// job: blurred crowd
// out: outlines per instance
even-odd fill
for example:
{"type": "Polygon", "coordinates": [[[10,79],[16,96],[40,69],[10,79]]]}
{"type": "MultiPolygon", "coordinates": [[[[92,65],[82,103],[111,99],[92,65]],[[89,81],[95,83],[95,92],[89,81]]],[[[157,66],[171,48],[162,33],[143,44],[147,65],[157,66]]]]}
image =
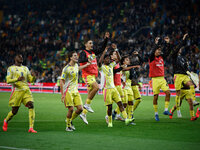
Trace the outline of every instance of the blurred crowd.
{"type": "MultiPolygon", "coordinates": [[[[71,1],[63,0],[13,0],[8,1],[0,1],[0,82],[4,82],[7,72],[7,68],[14,63],[14,55],[19,52],[23,54],[24,64],[36,72],[37,78],[36,82],[57,82],[57,79],[67,62],[67,53],[72,50],[79,50],[84,49],[83,39],[92,39],[95,45],[94,49],[98,49],[101,45],[103,40],[103,35],[106,31],[110,32],[110,39],[108,44],[116,43],[121,55],[130,54],[134,51],[138,51],[144,62],[140,79],[144,83],[148,83],[149,79],[148,74],[149,67],[148,62],[148,58],[151,51],[156,36],[163,38],[168,35],[175,46],[182,37],[185,32],[189,33],[189,37],[187,45],[184,49],[184,53],[187,57],[191,70],[199,74],[200,68],[200,18],[200,1],[196,0],[170,0],[166,1],[158,0],[97,0],[93,1],[85,0],[75,0],[71,1]]],[[[173,83],[173,70],[170,58],[167,58],[166,65],[166,76],[168,83],[173,83]]],[[[80,77],[79,82],[83,82],[80,77]]]]}

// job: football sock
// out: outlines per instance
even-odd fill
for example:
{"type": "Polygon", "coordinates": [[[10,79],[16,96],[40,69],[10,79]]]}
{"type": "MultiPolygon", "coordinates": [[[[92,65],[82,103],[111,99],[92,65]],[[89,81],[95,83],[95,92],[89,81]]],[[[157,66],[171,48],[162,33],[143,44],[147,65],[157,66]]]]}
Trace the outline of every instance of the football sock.
{"type": "Polygon", "coordinates": [[[90,99],[86,99],[86,104],[89,104],[87,105],[91,104],[91,100],[90,99]]]}
{"type": "Polygon", "coordinates": [[[88,111],[85,109],[83,109],[82,113],[86,115],[88,111]]]}
{"type": "Polygon", "coordinates": [[[138,106],[141,101],[141,99],[136,99],[134,103],[133,110],[134,111],[138,106]]]}
{"type": "Polygon", "coordinates": [[[195,101],[196,99],[195,94],[195,90],[194,86],[190,86],[190,91],[192,95],[192,100],[195,101]]]}
{"type": "Polygon", "coordinates": [[[153,105],[153,106],[155,113],[158,113],[158,105],[153,105]]]}
{"type": "Polygon", "coordinates": [[[131,119],[133,115],[133,105],[129,105],[128,108],[128,119],[131,119]]]}
{"type": "Polygon", "coordinates": [[[176,104],[177,110],[180,110],[180,96],[176,96],[175,100],[176,104]]]}
{"type": "Polygon", "coordinates": [[[10,111],[5,119],[6,119],[6,123],[7,122],[12,119],[13,115],[14,116],[12,112],[13,111],[10,111]]]}
{"type": "Polygon", "coordinates": [[[35,116],[35,112],[33,108],[29,109],[29,128],[33,128],[34,124],[35,116]]]}
{"type": "Polygon", "coordinates": [[[79,114],[78,115],[75,111],[72,113],[72,117],[71,120],[74,120],[79,114]]]}
{"type": "Polygon", "coordinates": [[[191,117],[195,116],[194,110],[190,110],[190,115],[191,117]]]}
{"type": "Polygon", "coordinates": [[[125,120],[127,118],[127,114],[125,110],[121,112],[122,114],[122,116],[125,120]]]}
{"type": "Polygon", "coordinates": [[[118,106],[117,107],[115,110],[116,114],[120,114],[120,110],[118,106]]]}
{"type": "Polygon", "coordinates": [[[108,119],[109,123],[112,123],[112,115],[107,117],[109,118],[108,119]]]}
{"type": "Polygon", "coordinates": [[[67,127],[71,127],[71,118],[66,118],[66,125],[67,127]]]}
{"type": "Polygon", "coordinates": [[[168,111],[169,103],[169,101],[165,101],[165,111],[168,111]]]}

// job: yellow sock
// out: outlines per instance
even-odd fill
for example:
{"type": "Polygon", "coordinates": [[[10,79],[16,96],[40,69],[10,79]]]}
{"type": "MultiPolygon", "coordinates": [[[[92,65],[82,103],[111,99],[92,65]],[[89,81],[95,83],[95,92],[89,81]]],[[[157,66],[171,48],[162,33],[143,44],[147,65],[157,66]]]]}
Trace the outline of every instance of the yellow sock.
{"type": "Polygon", "coordinates": [[[91,100],[90,99],[86,99],[86,104],[91,104],[91,100]]]}
{"type": "Polygon", "coordinates": [[[71,118],[66,118],[66,125],[67,127],[71,127],[71,118]]]}
{"type": "Polygon", "coordinates": [[[35,113],[34,109],[29,109],[29,128],[33,128],[34,124],[35,117],[35,113]]]}
{"type": "Polygon", "coordinates": [[[72,117],[71,120],[74,120],[79,114],[78,115],[75,111],[72,113],[72,117]]]}
{"type": "Polygon", "coordinates": [[[158,111],[158,105],[153,105],[155,113],[159,112],[158,111]]]}
{"type": "Polygon", "coordinates": [[[135,100],[133,108],[133,111],[135,111],[135,110],[138,106],[141,101],[141,99],[136,99],[138,100],[135,100]]]}
{"type": "Polygon", "coordinates": [[[180,96],[176,96],[175,100],[177,108],[177,110],[180,110],[180,96]]]}
{"type": "Polygon", "coordinates": [[[122,116],[125,120],[127,118],[127,114],[125,110],[121,112],[122,114],[122,116]]]}
{"type": "Polygon", "coordinates": [[[169,101],[165,101],[165,110],[168,110],[169,105],[169,101]]]}
{"type": "Polygon", "coordinates": [[[14,116],[12,112],[13,111],[10,111],[7,116],[6,118],[6,122],[7,122],[12,119],[13,115],[14,116]]]}
{"type": "Polygon", "coordinates": [[[195,94],[195,90],[194,86],[190,86],[190,91],[192,95],[192,100],[195,101],[196,99],[195,94]]]}
{"type": "Polygon", "coordinates": [[[120,110],[118,106],[117,107],[115,110],[116,113],[119,114],[120,114],[120,110]]]}
{"type": "Polygon", "coordinates": [[[190,110],[190,115],[191,117],[195,116],[194,110],[190,110]]]}
{"type": "Polygon", "coordinates": [[[129,105],[128,108],[128,119],[131,119],[133,115],[133,105],[129,105]]]}
{"type": "Polygon", "coordinates": [[[82,113],[86,115],[88,111],[85,109],[83,109],[82,113]]]}
{"type": "Polygon", "coordinates": [[[107,117],[109,118],[108,119],[109,123],[112,123],[112,115],[107,117]]]}

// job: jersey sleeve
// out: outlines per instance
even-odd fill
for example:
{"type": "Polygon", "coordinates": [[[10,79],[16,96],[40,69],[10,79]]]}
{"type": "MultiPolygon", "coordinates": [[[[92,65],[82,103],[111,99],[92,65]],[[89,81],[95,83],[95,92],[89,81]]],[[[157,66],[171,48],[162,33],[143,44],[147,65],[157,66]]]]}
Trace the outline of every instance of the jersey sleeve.
{"type": "Polygon", "coordinates": [[[68,68],[67,70],[68,67],[67,66],[63,68],[61,76],[61,79],[65,80],[67,78],[67,74],[68,68]]]}
{"type": "Polygon", "coordinates": [[[13,78],[13,74],[12,67],[9,67],[7,70],[6,82],[9,84],[9,83],[13,83],[19,80],[17,78],[13,78]]]}
{"type": "Polygon", "coordinates": [[[31,75],[30,71],[26,66],[27,73],[27,77],[28,81],[32,83],[33,82],[35,81],[35,77],[31,75]]]}

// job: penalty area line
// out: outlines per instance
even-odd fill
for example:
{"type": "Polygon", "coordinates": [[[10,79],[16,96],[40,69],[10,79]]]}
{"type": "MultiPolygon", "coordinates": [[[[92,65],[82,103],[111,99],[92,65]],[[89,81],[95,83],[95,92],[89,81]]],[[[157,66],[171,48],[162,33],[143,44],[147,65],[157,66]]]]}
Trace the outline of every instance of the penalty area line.
{"type": "Polygon", "coordinates": [[[19,150],[30,150],[32,149],[19,148],[13,147],[1,146],[0,147],[0,148],[4,149],[8,149],[19,150]]]}

